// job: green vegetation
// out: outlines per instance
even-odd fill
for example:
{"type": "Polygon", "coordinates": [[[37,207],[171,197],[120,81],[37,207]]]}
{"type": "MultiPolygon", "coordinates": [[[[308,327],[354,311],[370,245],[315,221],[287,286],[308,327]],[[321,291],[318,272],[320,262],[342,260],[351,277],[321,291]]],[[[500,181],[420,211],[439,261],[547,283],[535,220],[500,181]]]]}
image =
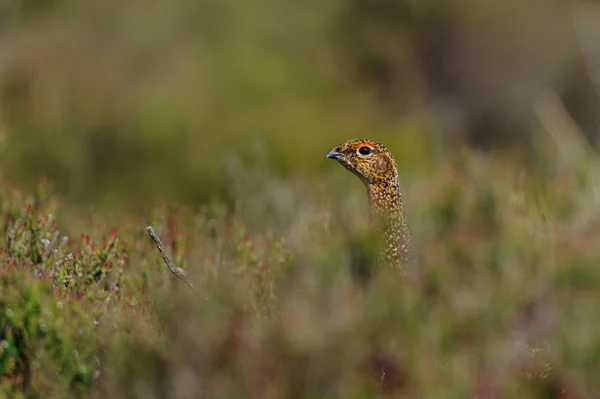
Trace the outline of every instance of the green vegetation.
{"type": "Polygon", "coordinates": [[[531,106],[542,89],[555,89],[586,134],[595,131],[599,102],[590,86],[569,17],[577,6],[560,0],[538,1],[458,1],[356,0],[317,1],[261,0],[250,4],[245,0],[155,0],[53,1],[16,0],[0,7],[3,37],[0,49],[0,133],[7,133],[1,159],[5,174],[20,182],[35,182],[41,174],[51,179],[67,201],[73,198],[86,203],[112,201],[111,208],[167,198],[194,204],[216,197],[232,199],[226,175],[230,157],[240,157],[246,165],[265,165],[281,177],[317,176],[331,166],[318,161],[324,149],[349,138],[367,136],[382,141],[396,154],[402,170],[418,173],[429,172],[446,149],[468,142],[479,145],[525,141],[531,134],[531,106]]]}
{"type": "Polygon", "coordinates": [[[0,398],[372,398],[580,398],[600,395],[600,225],[598,156],[593,148],[598,136],[600,97],[595,62],[597,4],[555,0],[451,1],[134,0],[17,0],[0,4],[0,398]],[[382,141],[397,157],[407,213],[414,236],[417,263],[406,280],[373,263],[364,189],[355,177],[323,157],[330,147],[355,136],[382,141]],[[170,273],[144,229],[151,224],[178,266],[184,268],[202,295],[196,295],[170,273]]]}
{"type": "Polygon", "coordinates": [[[144,218],[121,216],[117,229],[97,214],[78,222],[87,229],[82,236],[61,223],[70,216],[44,182],[31,197],[7,186],[2,197],[0,315],[2,390],[7,397],[304,397],[375,397],[382,363],[388,373],[386,390],[392,394],[425,397],[471,397],[476,393],[495,392],[502,397],[577,397],[598,391],[597,369],[600,350],[600,322],[596,316],[600,298],[598,214],[594,206],[598,175],[590,169],[579,169],[580,161],[592,166],[596,158],[572,136],[563,135],[561,140],[569,140],[571,152],[547,140],[537,150],[544,169],[523,169],[516,158],[503,155],[485,157],[464,151],[425,180],[411,184],[406,196],[419,249],[419,264],[411,279],[403,281],[390,270],[379,270],[366,286],[352,279],[352,252],[364,229],[365,201],[361,186],[342,179],[346,171],[307,181],[284,180],[258,171],[234,174],[241,186],[236,211],[216,203],[198,208],[161,205],[144,218]],[[143,229],[150,220],[178,265],[184,267],[206,298],[199,298],[170,274],[143,229]]]}

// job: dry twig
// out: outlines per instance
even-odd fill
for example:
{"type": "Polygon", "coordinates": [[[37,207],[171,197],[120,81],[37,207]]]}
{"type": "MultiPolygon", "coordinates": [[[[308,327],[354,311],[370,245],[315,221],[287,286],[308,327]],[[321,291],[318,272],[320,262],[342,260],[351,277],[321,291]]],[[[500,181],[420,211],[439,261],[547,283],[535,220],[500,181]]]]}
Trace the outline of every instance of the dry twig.
{"type": "Polygon", "coordinates": [[[147,231],[149,235],[155,243],[165,263],[169,269],[175,276],[181,280],[197,295],[202,296],[201,294],[193,284],[185,271],[174,264],[171,258],[168,254],[163,244],[160,239],[153,230],[152,226],[148,226],[147,231]]]}

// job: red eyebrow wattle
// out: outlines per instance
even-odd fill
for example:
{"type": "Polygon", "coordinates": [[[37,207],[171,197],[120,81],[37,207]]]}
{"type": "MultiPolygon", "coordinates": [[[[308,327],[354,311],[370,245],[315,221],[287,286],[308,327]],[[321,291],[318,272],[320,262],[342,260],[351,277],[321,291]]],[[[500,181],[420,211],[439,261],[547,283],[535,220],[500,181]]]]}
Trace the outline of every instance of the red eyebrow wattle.
{"type": "Polygon", "coordinates": [[[371,144],[367,142],[359,142],[352,148],[355,150],[361,147],[366,146],[372,149],[375,147],[371,144]]]}

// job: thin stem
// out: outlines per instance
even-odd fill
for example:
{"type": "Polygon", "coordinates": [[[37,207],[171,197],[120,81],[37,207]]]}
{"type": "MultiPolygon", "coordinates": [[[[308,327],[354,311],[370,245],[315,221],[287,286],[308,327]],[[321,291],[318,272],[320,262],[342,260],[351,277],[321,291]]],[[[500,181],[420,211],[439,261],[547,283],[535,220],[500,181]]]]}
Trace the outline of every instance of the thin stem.
{"type": "Polygon", "coordinates": [[[182,269],[176,266],[167,252],[162,242],[153,230],[152,226],[148,226],[147,231],[149,235],[152,239],[156,245],[165,263],[169,269],[175,276],[181,280],[196,294],[202,297],[203,296],[191,281],[186,272],[182,269]]]}

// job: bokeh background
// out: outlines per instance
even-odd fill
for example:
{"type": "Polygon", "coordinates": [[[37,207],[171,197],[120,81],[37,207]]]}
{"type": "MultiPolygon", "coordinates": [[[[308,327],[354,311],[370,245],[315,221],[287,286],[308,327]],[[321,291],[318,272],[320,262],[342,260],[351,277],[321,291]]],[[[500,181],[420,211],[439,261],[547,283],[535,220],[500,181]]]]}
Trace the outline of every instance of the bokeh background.
{"type": "Polygon", "coordinates": [[[560,0],[304,0],[0,0],[0,398],[320,398],[595,398],[600,391],[600,164],[597,152],[600,130],[600,2],[560,0]],[[397,158],[408,218],[415,239],[415,266],[406,276],[377,264],[367,230],[367,200],[359,180],[324,155],[330,147],[353,137],[369,137],[385,143],[397,158]],[[205,299],[198,298],[168,271],[144,229],[152,224],[178,266],[185,268],[205,299]]]}
{"type": "Polygon", "coordinates": [[[4,174],[29,183],[44,175],[55,181],[62,194],[80,201],[125,200],[135,202],[168,197],[196,204],[215,195],[228,197],[227,164],[234,157],[248,164],[262,164],[285,176],[317,174],[333,166],[323,161],[324,151],[346,138],[368,136],[390,145],[407,177],[424,174],[455,148],[466,145],[487,151],[508,146],[527,146],[536,127],[535,102],[542,93],[555,90],[573,119],[592,143],[596,142],[600,123],[599,10],[596,2],[553,0],[468,1],[350,0],[293,2],[284,0],[172,1],[115,1],[24,0],[3,3],[0,7],[0,110],[4,174]]]}

